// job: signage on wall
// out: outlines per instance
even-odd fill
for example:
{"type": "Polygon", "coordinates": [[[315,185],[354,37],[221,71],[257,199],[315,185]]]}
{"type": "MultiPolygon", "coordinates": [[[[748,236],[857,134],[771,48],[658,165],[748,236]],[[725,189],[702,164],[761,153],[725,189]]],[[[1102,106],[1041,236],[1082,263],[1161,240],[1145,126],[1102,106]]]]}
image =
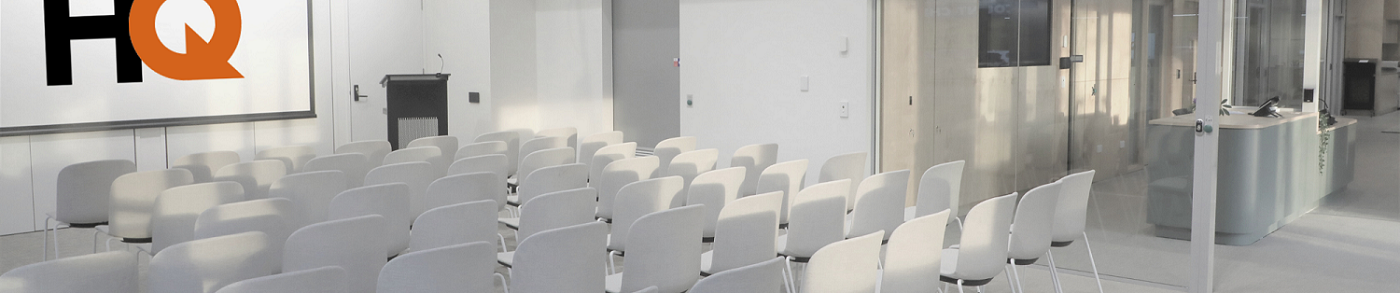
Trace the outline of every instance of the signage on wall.
{"type": "Polygon", "coordinates": [[[0,75],[0,136],[187,125],[314,117],[310,1],[260,0],[6,0],[0,3],[0,75]]]}

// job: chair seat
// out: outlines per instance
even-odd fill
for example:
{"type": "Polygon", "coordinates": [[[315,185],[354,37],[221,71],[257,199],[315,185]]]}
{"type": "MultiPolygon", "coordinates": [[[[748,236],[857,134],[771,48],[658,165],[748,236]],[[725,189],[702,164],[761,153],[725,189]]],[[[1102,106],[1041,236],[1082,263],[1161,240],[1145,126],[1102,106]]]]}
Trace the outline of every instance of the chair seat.
{"type": "Polygon", "coordinates": [[[508,268],[513,267],[513,256],[515,252],[505,252],[497,253],[497,261],[502,265],[508,268]]]}
{"type": "Polygon", "coordinates": [[[618,273],[616,274],[608,275],[605,280],[605,292],[612,293],[622,293],[621,290],[622,283],[623,273],[618,273]]]}
{"type": "Polygon", "coordinates": [[[713,272],[711,272],[713,260],[713,251],[706,251],[701,254],[701,274],[707,276],[713,274],[713,272]]]}
{"type": "Polygon", "coordinates": [[[509,195],[511,196],[507,196],[507,203],[511,205],[518,206],[520,205],[519,199],[519,195],[509,195]]]}
{"type": "MultiPolygon", "coordinates": [[[[498,222],[505,225],[509,228],[515,230],[519,229],[520,222],[520,218],[498,218],[498,222]]],[[[517,241],[524,240],[522,239],[517,239],[517,241]]]]}
{"type": "Polygon", "coordinates": [[[787,243],[787,235],[783,234],[778,236],[775,240],[775,250],[781,255],[786,255],[789,253],[786,251],[787,243]]]}
{"type": "Polygon", "coordinates": [[[958,260],[959,249],[955,247],[942,250],[940,270],[940,274],[944,276],[955,277],[957,260],[958,260]]]}
{"type": "Polygon", "coordinates": [[[916,206],[909,206],[911,207],[906,207],[904,210],[904,216],[903,220],[906,222],[910,221],[914,219],[916,215],[916,206]]]}

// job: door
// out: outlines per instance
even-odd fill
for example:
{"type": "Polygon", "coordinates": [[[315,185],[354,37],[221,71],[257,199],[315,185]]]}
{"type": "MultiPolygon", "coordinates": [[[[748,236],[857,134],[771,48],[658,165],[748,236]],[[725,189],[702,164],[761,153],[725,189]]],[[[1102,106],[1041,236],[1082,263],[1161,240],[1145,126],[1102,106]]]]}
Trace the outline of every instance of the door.
{"type": "Polygon", "coordinates": [[[679,130],[680,101],[679,92],[679,69],[673,61],[679,56],[679,0],[615,0],[613,4],[613,73],[614,91],[613,104],[615,129],[625,133],[627,141],[635,141],[640,148],[650,149],[662,140],[680,135],[679,130]]]}
{"type": "Polygon", "coordinates": [[[388,74],[414,74],[423,73],[422,5],[421,1],[403,0],[347,0],[348,25],[347,38],[349,69],[350,98],[341,98],[336,101],[348,105],[352,141],[379,140],[391,140],[388,136],[386,89],[379,82],[388,74]]]}

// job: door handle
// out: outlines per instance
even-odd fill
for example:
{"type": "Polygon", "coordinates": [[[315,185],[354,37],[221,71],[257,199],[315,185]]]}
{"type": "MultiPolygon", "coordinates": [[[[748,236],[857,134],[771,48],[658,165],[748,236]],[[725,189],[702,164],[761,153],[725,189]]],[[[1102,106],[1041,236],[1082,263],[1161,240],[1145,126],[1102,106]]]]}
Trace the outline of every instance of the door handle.
{"type": "Polygon", "coordinates": [[[360,101],[360,98],[367,97],[369,96],[367,95],[361,95],[360,92],[360,86],[358,85],[354,85],[353,88],[352,96],[354,101],[360,101]]]}

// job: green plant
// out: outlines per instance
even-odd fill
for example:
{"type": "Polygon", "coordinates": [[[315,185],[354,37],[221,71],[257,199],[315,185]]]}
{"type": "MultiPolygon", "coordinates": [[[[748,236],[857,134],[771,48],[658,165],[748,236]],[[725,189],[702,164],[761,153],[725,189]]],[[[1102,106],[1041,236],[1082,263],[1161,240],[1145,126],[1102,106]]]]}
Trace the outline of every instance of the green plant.
{"type": "Polygon", "coordinates": [[[1331,132],[1328,128],[1330,125],[1326,122],[1330,120],[1330,114],[1324,111],[1319,113],[1317,126],[1320,140],[1318,153],[1319,163],[1319,174],[1325,174],[1326,158],[1330,144],[1331,132]]]}
{"type": "MultiPolygon", "coordinates": [[[[1232,105],[1225,104],[1228,102],[1228,99],[1222,99],[1219,106],[1219,114],[1225,116],[1230,116],[1229,110],[1232,109],[1232,105]]],[[[1190,110],[1194,113],[1196,110],[1196,104],[1194,98],[1190,110]]]]}

